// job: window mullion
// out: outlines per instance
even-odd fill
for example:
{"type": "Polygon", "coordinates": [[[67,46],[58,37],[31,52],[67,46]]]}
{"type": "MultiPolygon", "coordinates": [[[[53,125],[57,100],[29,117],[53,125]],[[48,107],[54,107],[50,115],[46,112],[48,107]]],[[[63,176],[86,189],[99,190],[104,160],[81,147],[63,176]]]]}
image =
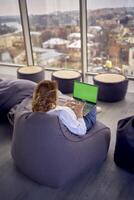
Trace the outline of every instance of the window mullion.
{"type": "Polygon", "coordinates": [[[34,65],[33,56],[32,50],[31,39],[30,34],[29,23],[28,18],[27,7],[26,0],[19,0],[20,12],[22,23],[23,32],[24,36],[25,46],[26,50],[27,62],[28,65],[34,65]]]}
{"type": "Polygon", "coordinates": [[[85,81],[87,69],[87,5],[86,7],[87,0],[80,0],[80,18],[81,34],[81,50],[82,66],[82,73],[83,81],[85,81]]]}

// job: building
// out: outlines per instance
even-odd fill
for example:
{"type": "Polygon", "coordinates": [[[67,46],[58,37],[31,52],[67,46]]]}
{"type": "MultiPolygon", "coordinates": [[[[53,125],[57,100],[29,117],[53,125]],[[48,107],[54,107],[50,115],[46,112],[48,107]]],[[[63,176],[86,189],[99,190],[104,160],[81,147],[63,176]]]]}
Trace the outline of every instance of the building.
{"type": "Polygon", "coordinates": [[[129,67],[131,71],[131,74],[133,74],[134,70],[134,47],[133,47],[129,49],[129,67]]]}
{"type": "Polygon", "coordinates": [[[30,33],[33,46],[36,47],[41,47],[41,42],[42,44],[41,37],[41,32],[33,31],[30,32],[30,33]]]}
{"type": "Polygon", "coordinates": [[[1,35],[0,38],[0,50],[12,47],[14,40],[15,42],[15,36],[14,38],[13,34],[4,34],[6,35],[1,35]]]}
{"type": "Polygon", "coordinates": [[[53,49],[59,47],[59,48],[62,47],[60,48],[66,47],[66,46],[69,42],[67,40],[59,38],[52,38],[42,43],[42,47],[45,48],[52,48],[53,49]]]}
{"type": "Polygon", "coordinates": [[[62,53],[58,52],[54,49],[49,49],[34,47],[33,49],[35,61],[36,64],[40,64],[39,65],[48,67],[53,64],[54,67],[56,63],[65,57],[66,56],[62,53]]]}

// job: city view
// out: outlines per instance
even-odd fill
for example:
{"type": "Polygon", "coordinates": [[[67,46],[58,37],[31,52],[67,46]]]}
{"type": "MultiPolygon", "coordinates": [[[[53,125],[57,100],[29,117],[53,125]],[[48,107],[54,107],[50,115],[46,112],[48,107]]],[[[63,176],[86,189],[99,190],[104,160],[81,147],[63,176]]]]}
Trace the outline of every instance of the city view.
{"type": "Polygon", "coordinates": [[[92,42],[91,46],[90,44],[88,50],[89,59],[88,61],[89,71],[95,71],[93,72],[99,71],[97,72],[104,70],[110,70],[114,72],[119,72],[125,73],[131,75],[133,75],[134,69],[134,7],[123,7],[121,8],[107,8],[96,10],[90,11],[89,10],[87,15],[88,25],[88,33],[93,33],[93,39],[89,41],[92,42]]]}
{"type": "MultiPolygon", "coordinates": [[[[88,0],[87,3],[87,44],[88,66],[88,71],[95,73],[107,71],[126,74],[127,75],[134,76],[134,7],[131,0],[131,5],[129,4],[124,5],[118,3],[118,5],[113,7],[110,5],[106,7],[96,7],[92,5],[92,1],[88,0]]],[[[41,14],[39,14],[39,8],[37,14],[34,7],[28,2],[28,9],[30,29],[34,61],[35,65],[40,65],[49,68],[65,68],[81,70],[81,40],[80,19],[78,2],[72,8],[68,7],[68,10],[60,9],[56,8],[49,13],[41,10],[41,14]]],[[[0,62],[3,63],[26,64],[26,57],[24,41],[21,23],[20,16],[15,13],[17,15],[5,16],[0,16],[0,62]]],[[[46,5],[50,4],[46,0],[46,5]]]]}

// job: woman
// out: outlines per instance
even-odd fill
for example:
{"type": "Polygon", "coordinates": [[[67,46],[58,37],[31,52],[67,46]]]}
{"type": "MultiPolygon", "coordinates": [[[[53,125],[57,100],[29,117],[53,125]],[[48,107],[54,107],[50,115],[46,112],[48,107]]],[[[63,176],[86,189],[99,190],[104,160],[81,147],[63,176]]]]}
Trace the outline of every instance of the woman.
{"type": "Polygon", "coordinates": [[[57,85],[55,81],[51,81],[46,80],[42,81],[37,85],[37,86],[33,95],[32,106],[33,113],[34,112],[48,112],[46,113],[57,115],[64,125],[73,133],[77,135],[85,135],[87,131],[88,130],[95,124],[96,120],[96,108],[94,109],[89,113],[85,116],[83,116],[83,112],[84,104],[79,102],[74,101],[69,101],[65,103],[66,104],[62,106],[58,105],[58,92],[57,85]]]}

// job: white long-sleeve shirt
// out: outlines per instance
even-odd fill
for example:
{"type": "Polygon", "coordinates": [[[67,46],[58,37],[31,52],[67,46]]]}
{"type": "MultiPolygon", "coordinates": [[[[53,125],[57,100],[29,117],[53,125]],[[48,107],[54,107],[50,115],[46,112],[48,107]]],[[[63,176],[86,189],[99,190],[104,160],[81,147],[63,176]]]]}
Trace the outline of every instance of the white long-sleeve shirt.
{"type": "MultiPolygon", "coordinates": [[[[59,117],[59,118],[66,127],[73,133],[80,136],[85,135],[87,130],[85,123],[83,118],[77,118],[74,112],[71,108],[64,106],[57,106],[56,108],[49,111],[47,113],[55,115],[59,117]]],[[[10,122],[13,126],[14,122],[14,119],[17,107],[21,106],[18,104],[16,105],[12,108],[8,114],[9,123],[10,122]]],[[[31,107],[31,103],[27,106],[31,107]]]]}
{"type": "Polygon", "coordinates": [[[49,111],[46,113],[57,115],[64,125],[73,133],[80,136],[85,135],[87,130],[85,123],[83,118],[77,118],[74,112],[71,108],[64,106],[57,106],[56,108],[49,111]]]}

